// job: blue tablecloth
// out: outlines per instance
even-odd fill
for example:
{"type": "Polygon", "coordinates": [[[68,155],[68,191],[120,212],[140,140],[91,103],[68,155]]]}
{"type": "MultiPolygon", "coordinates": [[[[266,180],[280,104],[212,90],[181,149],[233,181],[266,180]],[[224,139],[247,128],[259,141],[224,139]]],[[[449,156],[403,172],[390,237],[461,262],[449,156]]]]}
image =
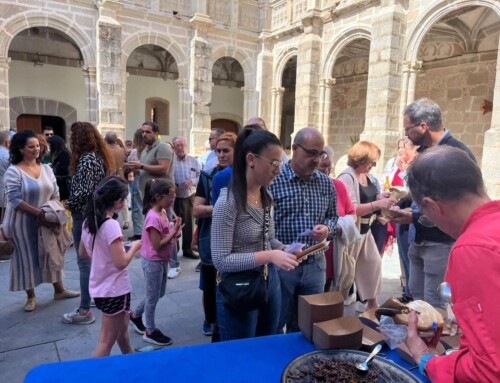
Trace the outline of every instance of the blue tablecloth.
{"type": "MultiPolygon", "coordinates": [[[[237,382],[241,383],[272,382],[280,382],[282,372],[293,359],[308,352],[316,350],[315,346],[307,341],[300,333],[295,333],[227,342],[163,349],[157,351],[67,362],[55,363],[37,366],[30,371],[25,379],[25,383],[38,383],[42,382],[65,383],[75,380],[82,382],[98,383],[167,382],[237,382]]],[[[404,368],[411,368],[409,364],[400,359],[395,351],[383,351],[389,358],[404,368]]],[[[416,370],[411,371],[424,382],[428,381],[416,370]]]]}

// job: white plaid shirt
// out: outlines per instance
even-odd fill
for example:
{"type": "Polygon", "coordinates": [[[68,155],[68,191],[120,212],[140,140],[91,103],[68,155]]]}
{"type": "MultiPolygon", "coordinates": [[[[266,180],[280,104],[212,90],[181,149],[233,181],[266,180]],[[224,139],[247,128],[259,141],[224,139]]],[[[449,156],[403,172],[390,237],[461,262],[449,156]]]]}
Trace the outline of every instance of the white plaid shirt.
{"type": "Polygon", "coordinates": [[[335,228],[338,220],[337,197],[333,183],[328,176],[316,171],[308,181],[301,179],[291,168],[290,163],[285,163],[283,167],[281,174],[277,176],[269,188],[274,201],[274,219],[276,227],[276,238],[284,244],[288,244],[298,241],[307,244],[306,248],[317,243],[308,236],[299,236],[300,233],[308,229],[312,229],[315,225],[322,224],[328,226],[329,230],[328,240],[335,236],[335,228]]]}
{"type": "Polygon", "coordinates": [[[194,194],[199,180],[200,172],[200,166],[197,160],[193,156],[187,155],[181,160],[175,155],[174,166],[174,175],[175,183],[177,187],[176,193],[178,198],[187,198],[194,194]],[[189,178],[192,181],[193,185],[187,188],[182,188],[180,185],[189,178]]]}

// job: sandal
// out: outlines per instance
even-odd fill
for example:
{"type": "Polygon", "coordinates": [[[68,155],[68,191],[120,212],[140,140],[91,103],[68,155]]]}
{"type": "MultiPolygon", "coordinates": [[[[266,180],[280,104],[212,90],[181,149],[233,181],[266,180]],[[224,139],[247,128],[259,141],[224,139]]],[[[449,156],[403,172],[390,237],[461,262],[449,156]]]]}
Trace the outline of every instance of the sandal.
{"type": "Polygon", "coordinates": [[[24,306],[24,311],[29,312],[31,312],[35,310],[36,306],[36,297],[34,296],[30,297],[28,297],[27,300],[26,304],[24,306]]]}

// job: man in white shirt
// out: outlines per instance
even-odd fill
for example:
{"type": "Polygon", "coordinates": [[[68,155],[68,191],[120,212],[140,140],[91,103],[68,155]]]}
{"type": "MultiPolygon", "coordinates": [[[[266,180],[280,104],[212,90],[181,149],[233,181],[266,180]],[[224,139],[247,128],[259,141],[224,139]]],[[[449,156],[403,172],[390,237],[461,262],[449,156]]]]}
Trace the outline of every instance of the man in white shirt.
{"type": "Polygon", "coordinates": [[[174,168],[174,175],[175,183],[177,188],[176,193],[176,198],[174,204],[174,210],[175,214],[182,218],[182,221],[185,225],[182,231],[182,246],[183,256],[195,259],[200,257],[193,253],[191,246],[193,238],[193,200],[200,174],[200,166],[197,160],[193,157],[187,154],[187,140],[183,137],[175,137],[173,141],[175,155],[174,168]]]}
{"type": "Polygon", "coordinates": [[[225,130],[220,128],[213,128],[208,139],[210,147],[210,151],[205,154],[201,155],[198,159],[199,164],[203,171],[210,173],[218,164],[218,160],[215,151],[216,144],[217,138],[225,132],[225,130]]]}

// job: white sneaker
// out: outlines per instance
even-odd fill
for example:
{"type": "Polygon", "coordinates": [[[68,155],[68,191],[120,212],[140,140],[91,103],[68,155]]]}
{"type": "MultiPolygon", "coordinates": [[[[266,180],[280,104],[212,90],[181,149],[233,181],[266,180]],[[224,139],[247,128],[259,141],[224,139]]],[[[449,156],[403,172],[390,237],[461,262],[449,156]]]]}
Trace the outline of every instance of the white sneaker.
{"type": "Polygon", "coordinates": [[[366,311],[367,310],[366,305],[365,303],[358,301],[356,301],[355,306],[355,311],[359,313],[362,313],[366,311]]]}
{"type": "Polygon", "coordinates": [[[168,279],[172,279],[176,278],[180,275],[181,271],[181,267],[176,267],[178,268],[170,268],[167,275],[168,279]]]}
{"type": "Polygon", "coordinates": [[[351,294],[345,301],[344,299],[344,306],[348,306],[352,304],[356,301],[356,294],[355,293],[351,294]]]}

